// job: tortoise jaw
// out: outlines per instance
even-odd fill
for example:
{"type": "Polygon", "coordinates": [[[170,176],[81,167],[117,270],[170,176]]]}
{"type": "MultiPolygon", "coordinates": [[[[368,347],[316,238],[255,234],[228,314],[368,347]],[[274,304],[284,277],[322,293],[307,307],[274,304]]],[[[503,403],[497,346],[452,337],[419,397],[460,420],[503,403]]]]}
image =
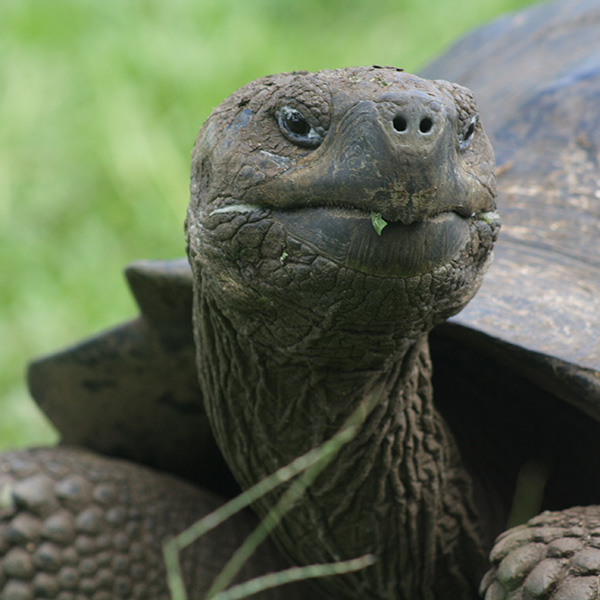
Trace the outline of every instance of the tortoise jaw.
{"type": "Polygon", "coordinates": [[[321,255],[345,267],[380,277],[398,277],[405,278],[422,275],[448,263],[464,249],[473,235],[472,224],[476,221],[482,221],[490,226],[498,220],[496,212],[482,211],[465,217],[450,211],[413,223],[387,222],[379,231],[372,216],[363,211],[341,208],[305,208],[294,210],[272,210],[272,218],[284,228],[288,235],[310,246],[321,255]]]}
{"type": "Polygon", "coordinates": [[[472,223],[481,222],[493,228],[499,224],[499,217],[495,210],[483,209],[473,213],[466,211],[445,211],[421,220],[406,224],[400,221],[389,221],[379,213],[368,213],[357,208],[320,206],[280,209],[243,203],[231,204],[212,210],[209,216],[265,212],[265,216],[279,225],[288,236],[310,247],[317,253],[340,265],[354,270],[381,277],[399,277],[406,278],[425,274],[451,261],[468,243],[472,235],[472,223]]]}
{"type": "Polygon", "coordinates": [[[493,208],[472,212],[460,209],[444,211],[420,220],[409,222],[387,220],[390,216],[349,207],[314,206],[282,209],[245,203],[231,204],[211,210],[210,216],[265,212],[265,218],[271,219],[285,231],[286,235],[313,249],[318,254],[342,266],[376,276],[409,278],[431,272],[437,267],[447,264],[466,246],[473,234],[472,225],[479,222],[493,229],[499,227],[499,217],[493,208]]]}

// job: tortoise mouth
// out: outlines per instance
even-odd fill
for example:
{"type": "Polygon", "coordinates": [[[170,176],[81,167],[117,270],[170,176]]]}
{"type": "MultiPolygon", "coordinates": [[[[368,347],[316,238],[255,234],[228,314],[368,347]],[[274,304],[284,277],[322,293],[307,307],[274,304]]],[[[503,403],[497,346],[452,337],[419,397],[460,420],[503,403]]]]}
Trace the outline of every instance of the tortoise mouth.
{"type": "Polygon", "coordinates": [[[379,231],[370,214],[357,209],[316,207],[287,210],[272,210],[271,218],[280,224],[290,236],[310,246],[319,254],[341,265],[373,275],[388,277],[410,277],[425,274],[442,265],[447,264],[463,250],[473,235],[471,227],[474,221],[481,220],[489,223],[497,217],[493,212],[477,213],[466,217],[450,211],[441,213],[426,219],[408,224],[397,222],[386,223],[379,231]]]}
{"type": "MultiPolygon", "coordinates": [[[[283,209],[249,204],[231,204],[212,210],[209,217],[232,216],[236,214],[260,214],[260,220],[267,218],[279,226],[285,235],[309,247],[317,254],[345,267],[368,274],[382,277],[409,278],[431,272],[436,268],[448,264],[459,255],[471,240],[481,233],[481,225],[487,226],[491,237],[499,222],[499,217],[495,210],[482,210],[468,215],[464,212],[449,210],[407,224],[397,221],[376,221],[373,214],[357,208],[324,206],[287,208],[283,209]]],[[[285,249],[285,259],[294,260],[285,249]]]]}

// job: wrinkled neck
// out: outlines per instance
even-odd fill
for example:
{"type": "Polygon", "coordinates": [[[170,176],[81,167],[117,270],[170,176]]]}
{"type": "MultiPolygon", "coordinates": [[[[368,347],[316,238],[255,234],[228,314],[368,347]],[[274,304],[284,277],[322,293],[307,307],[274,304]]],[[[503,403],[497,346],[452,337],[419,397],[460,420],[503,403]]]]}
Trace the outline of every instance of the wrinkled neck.
{"type": "Polygon", "coordinates": [[[253,478],[267,474],[334,435],[354,410],[374,397],[382,398],[381,406],[375,411],[378,415],[383,405],[394,411],[404,409],[404,397],[412,398],[421,384],[421,395],[427,398],[428,412],[431,401],[430,377],[431,373],[426,336],[377,345],[366,341],[363,346],[355,334],[351,343],[340,344],[340,334],[324,332],[308,346],[283,347],[279,350],[256,343],[251,334],[240,333],[209,300],[198,299],[196,337],[201,384],[209,413],[219,439],[221,426],[223,446],[231,446],[231,429],[238,429],[245,434],[250,426],[254,440],[268,439],[265,455],[257,466],[263,473],[253,473],[253,478]],[[390,398],[399,399],[390,404],[390,398]],[[221,423],[227,413],[227,422],[221,423]]]}
{"type": "MultiPolygon", "coordinates": [[[[263,353],[249,337],[239,335],[216,309],[203,299],[196,308],[198,361],[206,407],[216,438],[237,480],[246,488],[333,436],[360,404],[366,405],[365,417],[356,434],[307,491],[305,500],[299,503],[276,531],[280,542],[294,561],[302,563],[328,562],[374,552],[379,562],[365,571],[334,580],[333,597],[364,598],[436,598],[433,588],[441,558],[466,561],[476,580],[478,576],[477,562],[484,566],[484,547],[469,522],[477,511],[473,503],[472,482],[462,466],[452,437],[434,406],[431,385],[431,366],[426,336],[397,343],[393,359],[382,357],[378,364],[370,356],[368,368],[358,362],[344,362],[344,348],[338,348],[334,364],[323,362],[315,366],[301,357],[278,358],[272,353],[263,353]]],[[[462,593],[478,585],[459,574],[456,590],[462,593]]],[[[258,513],[265,514],[274,502],[273,496],[257,502],[258,513]]],[[[346,350],[355,357],[355,347],[346,350]]]]}

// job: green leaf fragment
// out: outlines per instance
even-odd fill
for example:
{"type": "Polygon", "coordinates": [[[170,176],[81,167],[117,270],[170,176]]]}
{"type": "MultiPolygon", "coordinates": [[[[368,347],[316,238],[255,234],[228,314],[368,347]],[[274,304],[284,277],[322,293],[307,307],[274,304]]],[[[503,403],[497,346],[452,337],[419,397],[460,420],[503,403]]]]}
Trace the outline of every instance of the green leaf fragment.
{"type": "Polygon", "coordinates": [[[389,85],[380,75],[376,75],[370,80],[376,82],[377,82],[383,86],[384,87],[390,86],[389,85]]]}
{"type": "Polygon", "coordinates": [[[376,232],[380,237],[383,230],[388,224],[382,217],[381,213],[373,212],[371,214],[371,222],[376,232]]]}
{"type": "Polygon", "coordinates": [[[14,486],[10,483],[8,483],[1,487],[0,488],[0,517],[4,511],[5,512],[10,515],[15,509],[15,503],[13,493],[14,486]]]}
{"type": "Polygon", "coordinates": [[[499,214],[495,211],[479,211],[476,215],[479,219],[485,222],[486,224],[491,225],[495,221],[499,221],[499,214]]]}

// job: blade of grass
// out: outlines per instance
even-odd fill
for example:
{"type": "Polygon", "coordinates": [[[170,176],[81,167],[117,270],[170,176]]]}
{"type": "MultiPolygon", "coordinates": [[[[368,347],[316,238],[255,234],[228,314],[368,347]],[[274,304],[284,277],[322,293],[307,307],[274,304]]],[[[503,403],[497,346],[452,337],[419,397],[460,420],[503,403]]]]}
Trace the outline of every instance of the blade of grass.
{"type": "Polygon", "coordinates": [[[294,503],[324,468],[329,464],[344,445],[354,437],[358,428],[378,402],[380,393],[367,397],[351,415],[336,434],[317,448],[311,450],[256,484],[212,513],[197,522],[177,536],[166,540],[163,545],[163,551],[167,568],[167,578],[172,600],[183,600],[187,598],[179,561],[178,553],[203,535],[275,488],[304,472],[305,476],[293,484],[234,555],[217,578],[207,594],[208,599],[223,591],[258,546],[264,540],[294,503]]]}
{"type": "Polygon", "coordinates": [[[289,583],[313,578],[317,578],[348,573],[363,569],[375,563],[375,556],[368,554],[358,558],[331,563],[310,565],[302,567],[295,567],[276,573],[267,574],[250,580],[242,584],[237,585],[212,597],[212,600],[240,600],[263,591],[289,583]]]}

